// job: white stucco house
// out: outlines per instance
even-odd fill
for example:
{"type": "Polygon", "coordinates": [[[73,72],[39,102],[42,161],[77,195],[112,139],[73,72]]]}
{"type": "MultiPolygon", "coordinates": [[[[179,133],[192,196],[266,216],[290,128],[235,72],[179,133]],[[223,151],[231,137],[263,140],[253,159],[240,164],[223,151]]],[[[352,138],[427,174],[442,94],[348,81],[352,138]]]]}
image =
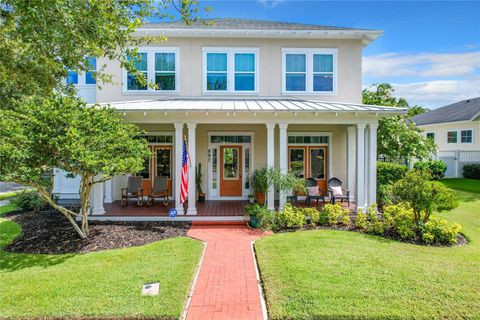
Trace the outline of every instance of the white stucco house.
{"type": "MultiPolygon", "coordinates": [[[[126,122],[134,123],[146,131],[152,154],[142,173],[144,190],[151,188],[155,176],[168,176],[172,207],[177,208],[178,218],[189,220],[227,216],[216,209],[220,204],[244,201],[250,193],[248,179],[254,169],[276,166],[285,172],[293,168],[299,177],[314,178],[324,190],[329,178],[337,176],[350,191],[356,208],[363,208],[376,202],[376,144],[378,119],[406,112],[402,109],[362,104],[362,49],[381,35],[382,31],[267,21],[236,19],[217,19],[212,27],[199,22],[187,27],[183,22],[166,22],[146,24],[134,33],[139,36],[167,36],[168,42],[146,44],[138,48],[143,59],[135,67],[160,86],[158,90],[140,86],[117,62],[98,57],[91,65],[106,65],[105,71],[113,75],[114,83],[98,87],[88,74],[79,75],[74,72],[69,73],[69,81],[77,84],[80,94],[91,103],[109,104],[121,113],[126,122]],[[207,204],[196,204],[195,180],[191,178],[187,206],[180,204],[180,188],[182,145],[184,135],[188,140],[190,160],[195,166],[201,163],[204,170],[204,188],[207,204]]],[[[131,219],[169,219],[163,206],[154,206],[144,210],[131,205],[118,210],[121,188],[126,186],[126,174],[94,187],[91,217],[120,217],[131,219]]],[[[55,176],[55,192],[63,199],[78,197],[78,180],[65,178],[61,171],[55,176]]],[[[285,196],[270,188],[267,205],[271,208],[285,204],[285,196]]]]}
{"type": "Polygon", "coordinates": [[[480,163],[480,97],[478,97],[453,103],[413,117],[413,120],[418,127],[424,130],[424,135],[434,140],[438,148],[436,157],[447,164],[446,177],[462,177],[462,169],[464,164],[469,163],[480,163]]]}

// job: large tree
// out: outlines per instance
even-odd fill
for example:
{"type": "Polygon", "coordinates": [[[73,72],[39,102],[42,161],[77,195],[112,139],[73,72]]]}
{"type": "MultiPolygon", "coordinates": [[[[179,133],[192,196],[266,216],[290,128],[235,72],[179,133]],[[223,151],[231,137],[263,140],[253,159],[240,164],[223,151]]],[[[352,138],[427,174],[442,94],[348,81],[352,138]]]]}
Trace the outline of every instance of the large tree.
{"type": "MultiPolygon", "coordinates": [[[[88,225],[86,217],[90,201],[90,191],[93,185],[115,174],[134,172],[140,169],[147,154],[146,142],[137,138],[140,132],[136,127],[123,123],[113,110],[96,106],[87,106],[76,95],[75,89],[65,84],[67,70],[87,71],[89,66],[87,57],[103,57],[120,62],[121,66],[137,76],[140,82],[145,81],[141,73],[134,69],[136,53],[135,45],[139,43],[165,41],[165,38],[135,38],[132,32],[150,17],[166,17],[171,4],[187,24],[196,18],[197,0],[52,0],[32,1],[2,0],[0,5],[0,180],[17,182],[36,187],[43,198],[65,215],[83,239],[88,235],[88,225]],[[59,206],[51,200],[51,184],[45,183],[44,175],[54,168],[63,169],[82,178],[80,190],[82,212],[78,214],[59,206]],[[83,221],[80,227],[74,221],[80,215],[83,221]]],[[[98,84],[111,81],[110,75],[104,72],[102,65],[95,73],[98,84]]]]}
{"type": "Polygon", "coordinates": [[[377,143],[378,147],[377,151],[378,155],[384,156],[391,161],[400,163],[413,158],[429,158],[436,149],[435,143],[422,135],[422,130],[416,126],[411,119],[412,116],[428,111],[424,108],[419,106],[410,106],[406,100],[402,98],[397,99],[393,96],[394,88],[389,84],[384,83],[375,85],[363,90],[363,103],[368,104],[407,108],[409,109],[407,115],[397,115],[379,120],[378,135],[377,143]]]}

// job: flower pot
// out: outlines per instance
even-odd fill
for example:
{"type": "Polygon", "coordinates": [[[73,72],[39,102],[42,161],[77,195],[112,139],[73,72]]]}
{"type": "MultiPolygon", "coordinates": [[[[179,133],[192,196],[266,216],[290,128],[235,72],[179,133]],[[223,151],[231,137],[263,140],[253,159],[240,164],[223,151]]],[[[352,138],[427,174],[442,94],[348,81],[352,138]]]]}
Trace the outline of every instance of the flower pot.
{"type": "Polygon", "coordinates": [[[199,194],[198,198],[198,202],[200,203],[204,203],[205,201],[205,193],[200,193],[202,194],[199,194]]]}
{"type": "Polygon", "coordinates": [[[248,199],[249,203],[253,204],[255,200],[255,198],[253,197],[249,197],[248,199]]]}
{"type": "Polygon", "coordinates": [[[257,202],[258,202],[263,205],[265,204],[265,193],[261,192],[256,192],[256,198],[257,202]]]}
{"type": "Polygon", "coordinates": [[[256,216],[250,216],[250,226],[253,228],[258,228],[258,220],[256,216]]]}

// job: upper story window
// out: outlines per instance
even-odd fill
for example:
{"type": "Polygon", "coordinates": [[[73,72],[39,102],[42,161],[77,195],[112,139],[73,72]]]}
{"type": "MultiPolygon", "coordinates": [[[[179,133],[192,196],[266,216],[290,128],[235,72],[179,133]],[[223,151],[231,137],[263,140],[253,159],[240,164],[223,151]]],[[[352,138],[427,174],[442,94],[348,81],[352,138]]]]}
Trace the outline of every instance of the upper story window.
{"type": "Polygon", "coordinates": [[[95,72],[97,68],[96,63],[96,58],[94,57],[87,57],[87,69],[88,71],[84,73],[82,72],[80,73],[76,71],[70,70],[67,71],[67,76],[66,80],[67,84],[73,84],[81,86],[86,85],[94,85],[96,84],[96,80],[94,76],[94,72],[95,72]]]}
{"type": "Polygon", "coordinates": [[[177,48],[144,47],[146,48],[139,48],[138,53],[139,57],[134,60],[134,65],[137,70],[142,73],[146,81],[147,85],[141,85],[137,80],[133,74],[124,71],[124,91],[129,92],[156,92],[160,91],[169,92],[174,92],[178,91],[179,81],[179,52],[177,48]],[[157,88],[151,88],[147,83],[155,83],[157,88]]]}
{"type": "Polygon", "coordinates": [[[435,133],[433,132],[427,132],[426,134],[426,138],[431,140],[434,141],[435,141],[435,133]]]}
{"type": "Polygon", "coordinates": [[[240,48],[204,48],[204,92],[256,92],[258,80],[258,49],[240,48]]]}
{"type": "Polygon", "coordinates": [[[458,132],[456,131],[448,131],[447,134],[447,143],[457,143],[458,141],[458,132]]]}
{"type": "Polygon", "coordinates": [[[283,93],[297,93],[320,94],[335,94],[336,88],[336,63],[337,49],[318,49],[282,48],[283,72],[283,93]]]}
{"type": "Polygon", "coordinates": [[[461,130],[461,143],[472,143],[473,141],[473,131],[471,130],[461,130]]]}

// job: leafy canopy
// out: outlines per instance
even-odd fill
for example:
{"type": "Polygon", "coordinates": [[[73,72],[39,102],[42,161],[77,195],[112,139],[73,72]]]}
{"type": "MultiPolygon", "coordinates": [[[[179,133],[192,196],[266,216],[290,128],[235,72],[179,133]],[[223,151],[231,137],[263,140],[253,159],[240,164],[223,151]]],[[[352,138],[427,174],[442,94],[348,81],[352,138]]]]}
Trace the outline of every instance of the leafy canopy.
{"type": "Polygon", "coordinates": [[[390,84],[382,83],[363,90],[363,103],[367,104],[389,106],[395,107],[408,108],[408,112],[406,116],[400,116],[398,115],[387,118],[380,119],[377,135],[378,155],[382,155],[391,161],[401,163],[406,159],[415,158],[429,158],[432,153],[436,151],[436,145],[432,140],[428,139],[421,134],[422,130],[417,127],[411,120],[412,116],[425,112],[427,109],[417,106],[410,106],[405,99],[401,98],[398,99],[393,96],[394,89],[390,84]]]}

